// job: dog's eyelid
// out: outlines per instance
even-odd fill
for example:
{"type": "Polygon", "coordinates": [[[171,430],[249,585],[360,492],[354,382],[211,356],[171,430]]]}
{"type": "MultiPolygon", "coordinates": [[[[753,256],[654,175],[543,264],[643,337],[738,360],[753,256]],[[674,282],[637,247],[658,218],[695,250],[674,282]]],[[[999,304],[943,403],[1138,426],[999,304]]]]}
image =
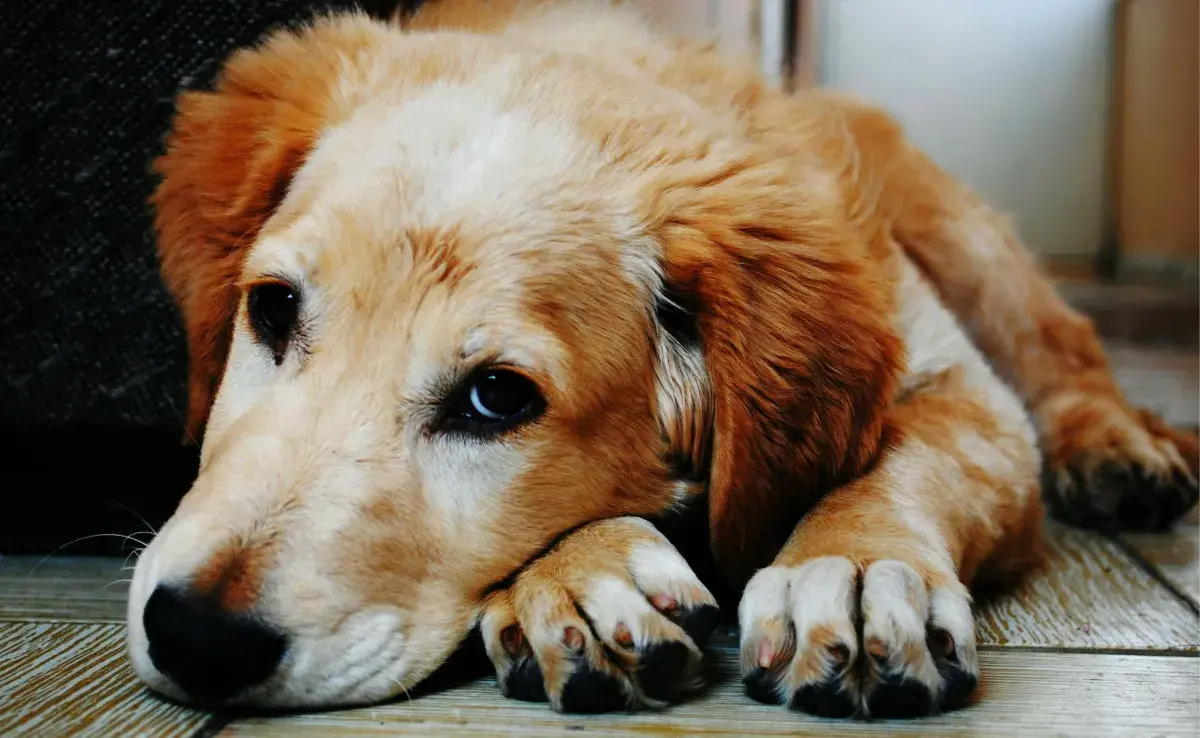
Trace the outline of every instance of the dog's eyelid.
{"type": "Polygon", "coordinates": [[[435,381],[429,389],[420,395],[426,398],[436,398],[435,402],[439,403],[473,377],[485,371],[502,371],[517,374],[528,380],[541,392],[546,392],[547,378],[544,373],[525,365],[510,361],[501,354],[488,352],[471,357],[435,381]]]}
{"type": "Polygon", "coordinates": [[[236,288],[244,295],[248,293],[256,287],[267,285],[277,285],[284,286],[299,294],[303,292],[301,281],[279,272],[266,272],[238,280],[235,284],[236,288]]]}
{"type": "Polygon", "coordinates": [[[521,375],[536,385],[541,391],[546,392],[554,385],[554,375],[549,369],[534,362],[527,352],[488,349],[481,349],[472,353],[459,355],[457,366],[436,384],[440,387],[451,387],[456,386],[477,372],[494,369],[513,372],[521,375]]]}
{"type": "Polygon", "coordinates": [[[539,369],[528,352],[494,348],[490,347],[478,347],[464,346],[458,357],[458,362],[466,374],[487,366],[499,366],[516,371],[521,371],[532,375],[538,373],[539,369]]]}

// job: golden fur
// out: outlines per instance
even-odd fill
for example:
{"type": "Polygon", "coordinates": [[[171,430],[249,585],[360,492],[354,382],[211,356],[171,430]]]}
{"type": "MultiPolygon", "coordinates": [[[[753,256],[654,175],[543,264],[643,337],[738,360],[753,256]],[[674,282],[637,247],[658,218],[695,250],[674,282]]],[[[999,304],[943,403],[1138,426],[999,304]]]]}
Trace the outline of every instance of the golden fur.
{"type": "Polygon", "coordinates": [[[140,560],[130,598],[130,652],[137,673],[156,690],[191,699],[150,657],[141,611],[157,586],[215,595],[225,611],[250,614],[288,635],[288,651],[272,676],[230,698],[250,705],[306,707],[383,700],[427,677],[477,624],[507,694],[581,711],[673,702],[693,687],[716,599],[649,519],[706,503],[714,590],[740,596],[743,673],[751,695],[824,715],[920,714],[962,705],[978,674],[967,584],[1026,565],[1040,538],[1039,447],[1045,450],[1051,498],[1065,514],[1109,522],[1132,501],[1165,521],[1195,502],[1196,442],[1127,404],[1113,381],[1089,323],[1061,302],[999,217],[912,147],[885,114],[824,91],[785,97],[709,44],[654,35],[631,11],[602,3],[443,0],[391,25],[348,13],[280,33],[230,59],[213,89],[182,94],[154,199],[162,270],[184,316],[191,356],[188,432],[203,443],[201,475],[175,515],[140,560]],[[486,364],[508,366],[534,382],[545,399],[545,414],[499,439],[469,442],[437,433],[430,421],[448,385],[486,364]],[[255,285],[285,281],[300,292],[302,342],[273,360],[248,326],[246,295],[255,285]],[[1144,475],[1119,489],[1108,483],[1114,470],[1144,475]]]}

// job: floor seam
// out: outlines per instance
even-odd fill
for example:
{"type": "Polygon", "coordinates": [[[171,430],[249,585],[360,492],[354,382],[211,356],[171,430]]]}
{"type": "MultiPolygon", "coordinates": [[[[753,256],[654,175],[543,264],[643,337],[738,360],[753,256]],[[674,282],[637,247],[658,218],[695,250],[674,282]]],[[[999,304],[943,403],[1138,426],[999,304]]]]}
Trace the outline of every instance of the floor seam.
{"type": "Polygon", "coordinates": [[[1132,561],[1159,584],[1168,590],[1179,601],[1195,614],[1200,617],[1200,604],[1161,572],[1158,567],[1147,559],[1129,542],[1119,535],[1110,539],[1132,561]]]}

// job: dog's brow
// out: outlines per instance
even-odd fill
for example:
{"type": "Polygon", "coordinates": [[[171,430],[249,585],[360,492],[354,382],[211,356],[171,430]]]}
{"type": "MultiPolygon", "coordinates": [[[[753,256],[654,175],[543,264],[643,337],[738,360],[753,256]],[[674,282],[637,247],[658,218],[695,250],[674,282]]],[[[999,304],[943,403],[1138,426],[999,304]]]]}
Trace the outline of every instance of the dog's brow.
{"type": "Polygon", "coordinates": [[[235,283],[235,287],[241,290],[246,291],[263,284],[278,283],[299,290],[302,280],[296,278],[281,270],[269,270],[263,271],[256,270],[245,275],[235,283]]]}
{"type": "Polygon", "coordinates": [[[257,276],[266,278],[285,277],[299,286],[313,277],[320,249],[300,238],[285,238],[281,234],[259,239],[250,250],[242,271],[251,280],[257,276]]]}
{"type": "Polygon", "coordinates": [[[463,364],[476,366],[482,363],[500,363],[534,372],[546,370],[547,351],[537,351],[532,345],[545,343],[531,335],[517,336],[508,336],[480,325],[468,330],[458,350],[457,359],[463,364]]]}
{"type": "Polygon", "coordinates": [[[459,358],[464,361],[483,350],[487,343],[488,336],[484,328],[477,326],[468,330],[459,350],[459,358]]]}

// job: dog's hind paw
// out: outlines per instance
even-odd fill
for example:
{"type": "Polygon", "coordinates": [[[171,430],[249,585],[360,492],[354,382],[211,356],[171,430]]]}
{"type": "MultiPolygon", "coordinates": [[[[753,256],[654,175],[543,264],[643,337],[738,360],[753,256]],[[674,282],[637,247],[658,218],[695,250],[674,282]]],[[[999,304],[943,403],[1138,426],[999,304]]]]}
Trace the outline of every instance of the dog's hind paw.
{"type": "Polygon", "coordinates": [[[1196,436],[1170,428],[1158,416],[1146,410],[1129,410],[1112,400],[1075,393],[1046,402],[1039,412],[1046,456],[1043,479],[1044,495],[1052,515],[1072,525],[1106,531],[1165,529],[1195,506],[1200,493],[1197,482],[1200,460],[1196,436]]]}

